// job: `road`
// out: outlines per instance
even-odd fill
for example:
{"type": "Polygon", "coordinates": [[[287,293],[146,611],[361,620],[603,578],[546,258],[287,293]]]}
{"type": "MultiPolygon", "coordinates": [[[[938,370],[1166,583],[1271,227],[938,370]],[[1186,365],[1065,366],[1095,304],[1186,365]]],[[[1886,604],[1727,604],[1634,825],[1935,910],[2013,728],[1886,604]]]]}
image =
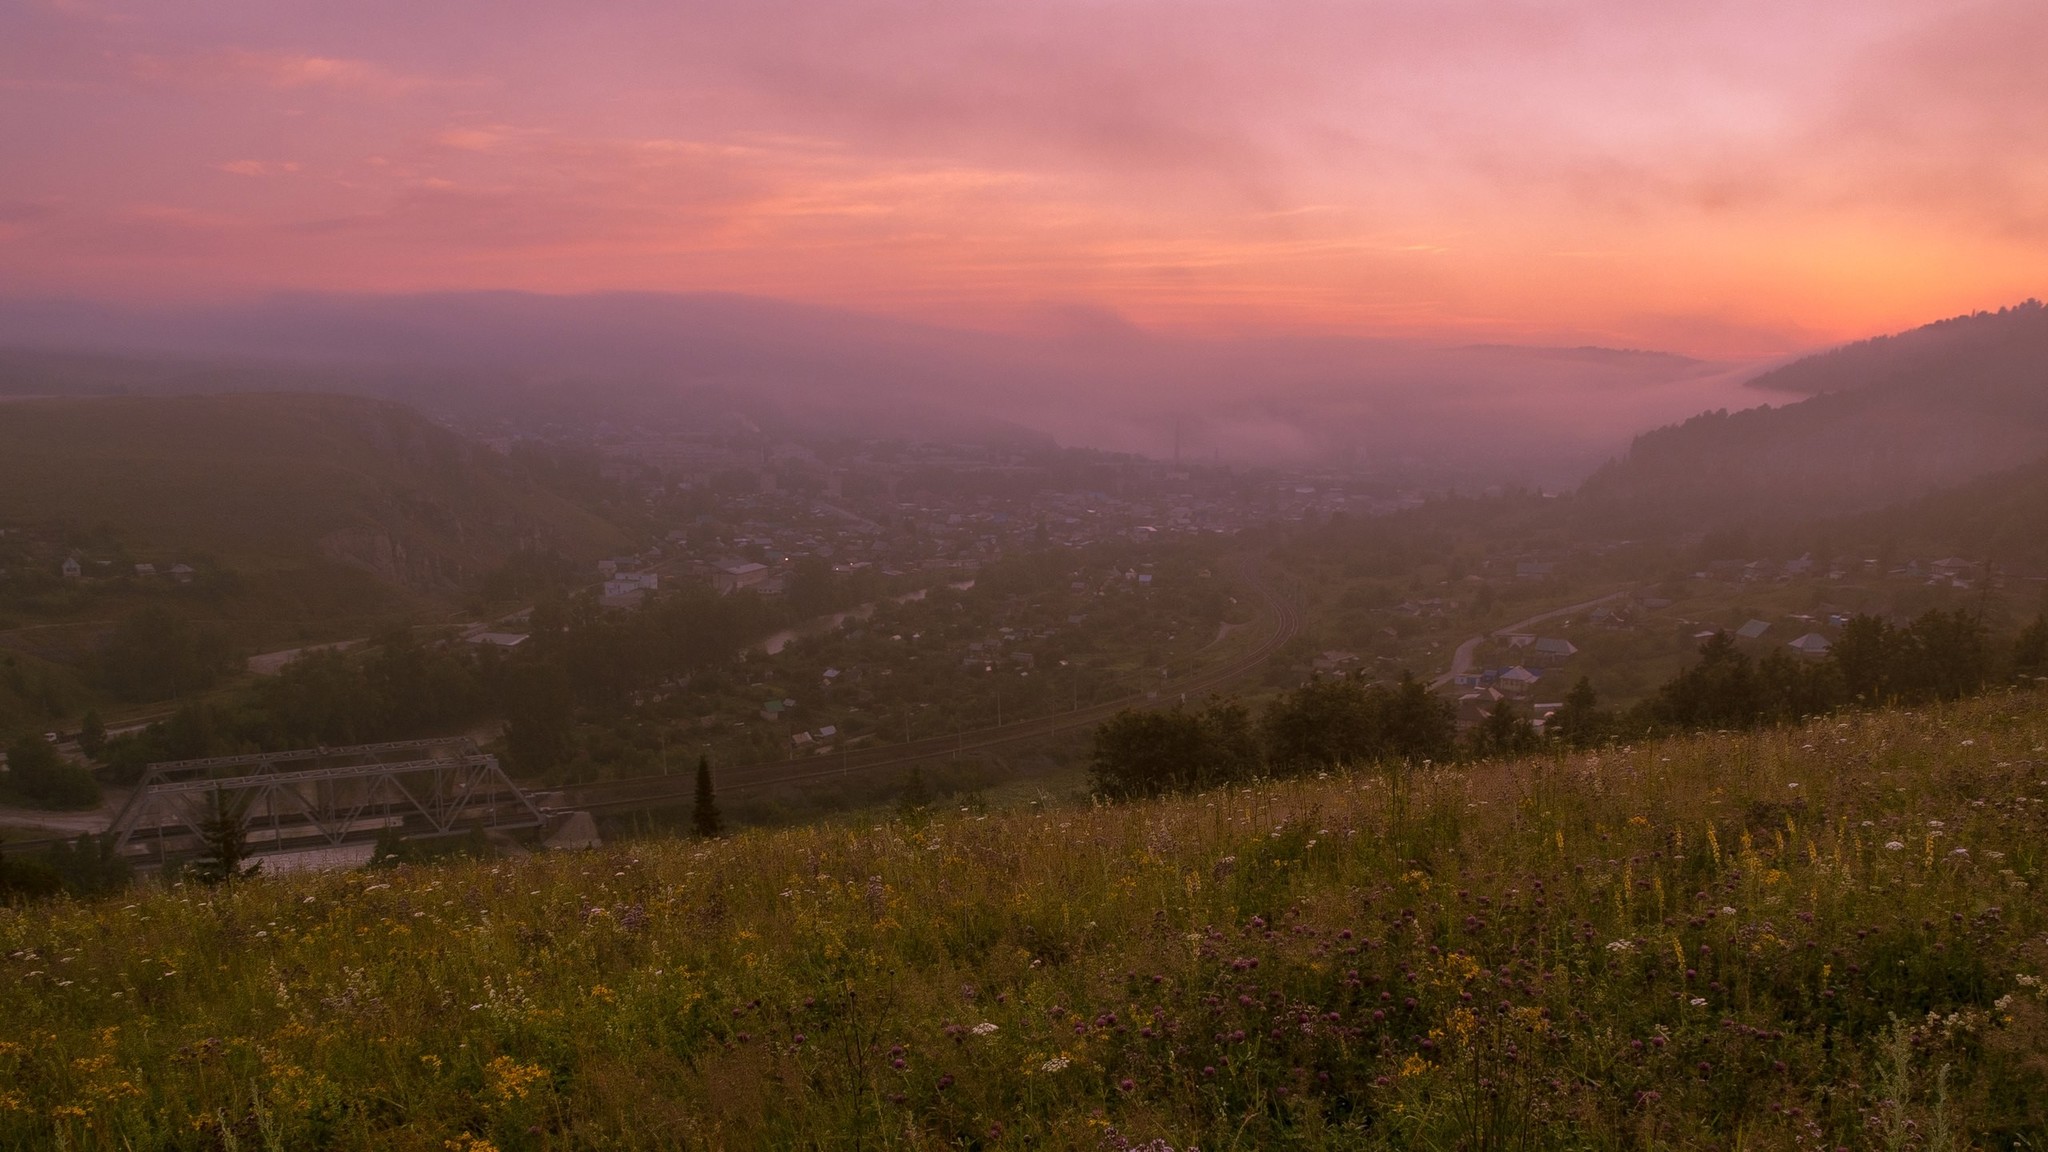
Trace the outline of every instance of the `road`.
{"type": "Polygon", "coordinates": [[[1432,682],[1431,688],[1441,687],[1471,670],[1476,649],[1490,637],[1500,637],[1527,631],[1535,625],[1553,619],[1589,610],[1601,604],[1626,596],[1633,589],[1623,589],[1595,599],[1545,612],[1473,637],[1461,643],[1454,653],[1450,670],[1432,682]]]}

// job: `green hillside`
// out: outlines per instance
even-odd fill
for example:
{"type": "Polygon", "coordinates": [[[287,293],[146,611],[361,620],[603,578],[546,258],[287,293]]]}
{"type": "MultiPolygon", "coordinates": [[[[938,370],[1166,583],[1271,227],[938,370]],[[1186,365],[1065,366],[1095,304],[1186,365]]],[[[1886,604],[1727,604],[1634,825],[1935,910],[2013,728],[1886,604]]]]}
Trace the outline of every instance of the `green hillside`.
{"type": "Polygon", "coordinates": [[[2048,566],[2048,456],[2027,465],[1997,473],[1890,508],[1842,520],[1832,528],[1833,538],[1871,550],[1888,545],[1902,554],[1957,554],[1989,559],[2000,565],[2048,566]]]}
{"type": "Polygon", "coordinates": [[[1778,407],[1712,412],[1637,437],[1628,454],[1597,471],[1580,489],[1588,512],[1633,531],[1677,524],[1693,527],[1775,523],[1865,511],[1921,496],[2048,455],[2048,310],[2032,301],[2015,308],[1967,317],[1808,358],[1757,378],[1755,387],[1809,396],[1778,407]]]}
{"type": "Polygon", "coordinates": [[[863,820],[706,842],[652,841],[516,860],[259,879],[220,890],[161,888],[0,914],[0,980],[24,993],[0,1000],[0,1143],[16,1147],[496,1149],[601,1148],[1530,1148],[2035,1148],[2048,1141],[2048,909],[2041,903],[2048,698],[2025,693],[1931,711],[1842,716],[1800,729],[1697,737],[1457,770],[1339,773],[1155,802],[863,820]]]}
{"type": "Polygon", "coordinates": [[[39,399],[0,402],[0,522],[47,533],[109,530],[130,550],[170,558],[186,552],[209,552],[235,564],[264,566],[322,557],[365,570],[393,584],[429,591],[454,590],[524,546],[556,547],[573,556],[598,554],[619,544],[617,530],[585,510],[525,479],[506,461],[457,437],[400,404],[346,396],[296,393],[39,399]]]}

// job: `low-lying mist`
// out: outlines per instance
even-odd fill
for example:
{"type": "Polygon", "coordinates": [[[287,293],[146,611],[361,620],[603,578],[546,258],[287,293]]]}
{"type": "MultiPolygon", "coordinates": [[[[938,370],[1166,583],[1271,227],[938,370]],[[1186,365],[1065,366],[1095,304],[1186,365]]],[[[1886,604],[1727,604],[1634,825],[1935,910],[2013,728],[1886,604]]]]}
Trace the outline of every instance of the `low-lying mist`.
{"type": "Polygon", "coordinates": [[[0,390],[18,394],[40,391],[316,388],[392,395],[433,409],[652,425],[665,432],[741,424],[797,435],[1021,436],[1164,457],[1248,463],[1335,463],[1432,483],[1572,486],[1644,430],[1717,407],[1749,408],[1769,397],[1742,385],[1756,366],[1706,362],[1658,352],[1500,345],[1441,346],[1362,338],[1155,333],[1088,311],[1060,312],[1030,335],[959,330],[752,298],[722,295],[450,293],[406,296],[281,295],[238,306],[145,309],[62,302],[0,304],[0,342],[13,348],[110,357],[96,369],[42,355],[9,360],[0,390]]]}

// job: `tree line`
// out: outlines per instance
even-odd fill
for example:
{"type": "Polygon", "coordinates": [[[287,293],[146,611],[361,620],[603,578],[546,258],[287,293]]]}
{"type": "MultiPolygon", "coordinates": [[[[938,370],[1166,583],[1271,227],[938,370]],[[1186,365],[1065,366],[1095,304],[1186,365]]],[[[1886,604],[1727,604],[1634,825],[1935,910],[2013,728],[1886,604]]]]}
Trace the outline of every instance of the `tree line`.
{"type": "Polygon", "coordinates": [[[85,751],[104,763],[103,775],[117,782],[133,782],[151,762],[321,745],[338,746],[448,732],[493,716],[506,717],[505,754],[512,771],[537,778],[557,774],[572,759],[579,717],[629,707],[634,696],[733,659],[748,642],[784,622],[787,609],[746,592],[721,598],[707,589],[682,589],[625,612],[602,610],[590,596],[546,598],[532,610],[529,640],[516,649],[422,637],[409,629],[394,629],[357,652],[310,652],[273,675],[226,696],[187,704],[159,723],[85,751]]]}
{"type": "Polygon", "coordinates": [[[1700,644],[1697,661],[1638,704],[1620,711],[1603,708],[1589,680],[1581,677],[1540,729],[1508,699],[1499,700],[1479,723],[1461,734],[1454,704],[1408,674],[1392,684],[1350,678],[1314,680],[1272,699],[1256,719],[1243,702],[1218,700],[1198,709],[1126,710],[1096,728],[1089,770],[1094,792],[1112,800],[1179,792],[1345,766],[1414,764],[1513,756],[1551,748],[1580,748],[1699,729],[1748,728],[1795,722],[1849,708],[1908,706],[1961,699],[2004,679],[2022,682],[2048,680],[2048,613],[2033,621],[2009,645],[1996,642],[1979,619],[1965,612],[1933,610],[1902,626],[1865,614],[1851,619],[1825,658],[1797,657],[1776,651],[1754,659],[1722,631],[1700,644]]]}

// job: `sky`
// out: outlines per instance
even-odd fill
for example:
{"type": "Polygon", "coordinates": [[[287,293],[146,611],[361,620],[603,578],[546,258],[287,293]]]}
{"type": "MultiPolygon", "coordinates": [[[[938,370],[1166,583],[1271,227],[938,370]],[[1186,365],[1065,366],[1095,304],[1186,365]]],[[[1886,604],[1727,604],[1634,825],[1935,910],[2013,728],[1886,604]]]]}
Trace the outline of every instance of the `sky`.
{"type": "Polygon", "coordinates": [[[382,294],[453,290],[725,292],[1013,333],[1107,330],[1645,347],[1722,359],[1775,356],[2042,294],[2048,240],[2048,4],[1943,0],[664,0],[644,3],[9,0],[0,19],[0,297],[165,302],[248,299],[280,291],[382,294]]]}

